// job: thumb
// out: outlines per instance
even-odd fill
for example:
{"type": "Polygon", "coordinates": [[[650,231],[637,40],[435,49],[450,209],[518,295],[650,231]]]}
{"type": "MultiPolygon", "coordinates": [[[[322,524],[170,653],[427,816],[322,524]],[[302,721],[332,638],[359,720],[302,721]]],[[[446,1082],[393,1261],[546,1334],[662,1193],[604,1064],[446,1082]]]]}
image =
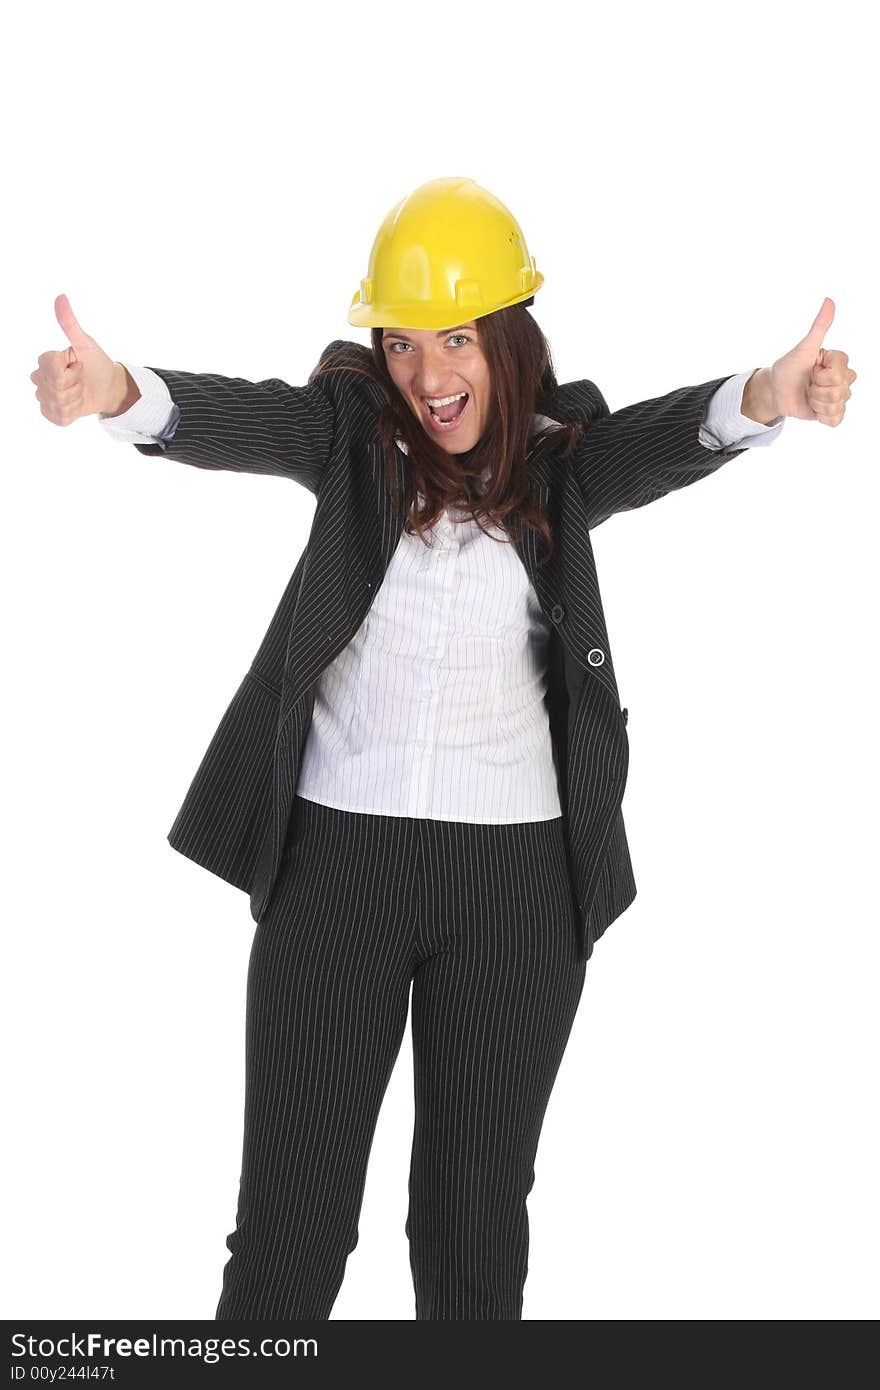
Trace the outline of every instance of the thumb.
{"type": "Polygon", "coordinates": [[[814,356],[818,356],[821,348],[822,341],[834,318],[835,310],[834,301],[826,297],[807,334],[798,346],[809,350],[814,356]]]}
{"type": "Polygon", "coordinates": [[[94,341],[84,331],[79,324],[74,314],[66,294],[61,294],[56,297],[54,306],[57,320],[74,349],[74,355],[77,348],[84,348],[90,345],[94,341]]]}

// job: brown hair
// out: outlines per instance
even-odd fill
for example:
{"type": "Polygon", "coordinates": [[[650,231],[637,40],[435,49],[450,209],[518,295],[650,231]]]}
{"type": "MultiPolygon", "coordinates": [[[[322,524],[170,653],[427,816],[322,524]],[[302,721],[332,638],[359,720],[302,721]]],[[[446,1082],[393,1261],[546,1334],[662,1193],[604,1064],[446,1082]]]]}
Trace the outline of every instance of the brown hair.
{"type": "Polygon", "coordinates": [[[508,520],[542,532],[548,545],[547,561],[554,547],[550,523],[528,493],[528,461],[551,435],[567,458],[582,437],[586,428],[580,421],[534,431],[533,415],[538,412],[551,418],[558,386],[548,340],[527,310],[533,298],[477,318],[478,337],[490,371],[492,408],[486,430],[471,450],[451,455],[425,432],[397,388],[389,372],[382,344],[382,328],[371,329],[371,346],[350,342],[329,357],[310,375],[309,382],[329,370],[350,370],[366,375],[377,389],[381,403],[376,422],[384,451],[385,471],[395,510],[400,508],[394,452],[394,434],[400,432],[409,450],[405,489],[406,530],[422,538],[448,505],[459,507],[485,531],[481,518],[506,529],[508,520]],[[491,464],[485,492],[479,490],[482,471],[491,464]],[[416,506],[416,491],[424,494],[424,507],[416,506]]]}

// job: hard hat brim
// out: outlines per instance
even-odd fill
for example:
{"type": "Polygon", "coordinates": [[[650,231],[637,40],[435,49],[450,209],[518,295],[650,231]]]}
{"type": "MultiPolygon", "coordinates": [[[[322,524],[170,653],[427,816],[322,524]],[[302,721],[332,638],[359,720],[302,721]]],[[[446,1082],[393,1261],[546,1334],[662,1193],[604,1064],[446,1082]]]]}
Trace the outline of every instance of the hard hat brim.
{"type": "Polygon", "coordinates": [[[540,271],[535,271],[532,285],[526,290],[501,303],[479,312],[470,312],[465,308],[461,309],[456,317],[450,317],[450,309],[441,310],[431,309],[420,303],[414,303],[408,306],[384,306],[380,304],[360,304],[360,290],[354,294],[347,317],[350,324],[360,327],[427,329],[437,331],[458,326],[460,323],[478,319],[532,297],[543,286],[544,276],[540,271]]]}

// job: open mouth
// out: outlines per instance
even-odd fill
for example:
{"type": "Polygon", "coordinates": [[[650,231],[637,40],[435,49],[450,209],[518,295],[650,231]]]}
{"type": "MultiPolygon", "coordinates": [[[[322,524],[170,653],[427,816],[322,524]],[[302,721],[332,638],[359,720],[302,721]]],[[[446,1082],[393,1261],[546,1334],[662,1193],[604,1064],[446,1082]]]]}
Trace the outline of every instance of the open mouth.
{"type": "Polygon", "coordinates": [[[425,399],[423,402],[431,427],[438,432],[449,432],[457,426],[464,414],[469,402],[469,394],[465,392],[456,400],[433,408],[425,399]]]}

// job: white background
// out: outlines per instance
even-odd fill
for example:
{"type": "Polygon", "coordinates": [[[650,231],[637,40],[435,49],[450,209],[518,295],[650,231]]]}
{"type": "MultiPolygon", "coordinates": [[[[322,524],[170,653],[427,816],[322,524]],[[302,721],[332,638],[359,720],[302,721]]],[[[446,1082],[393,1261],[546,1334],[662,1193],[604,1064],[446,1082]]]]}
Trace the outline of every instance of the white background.
{"type": "MultiPolygon", "coordinates": [[[[524,1319],[857,1319],[877,1316],[877,657],[876,224],[872,202],[876,78],[864,7],[839,15],[820,4],[644,5],[576,11],[566,4],[175,5],[42,5],[22,19],[2,98],[8,217],[1,372],[5,383],[3,783],[6,1143],[3,1232],[7,1318],[213,1318],[237,1199],[243,1105],[245,975],[254,927],[247,896],[170,849],[165,837],[209,739],[256,650],[310,530],[314,498],[282,479],[197,470],[112,442],[92,418],[61,429],[43,418],[29,376],[41,351],[66,346],[52,304],[65,291],[81,323],[118,361],[303,383],[331,338],[370,339],[346,320],[381,218],[411,188],[441,174],[469,175],[508,203],[546,280],[532,310],[550,340],[560,381],[591,377],[612,409],[776,360],[806,333],[827,294],[837,309],[824,346],[845,350],[859,375],[841,427],[789,420],[775,446],[745,453],[704,481],[598,527],[594,541],[621,700],[630,710],[631,773],[623,806],[640,894],[598,944],[542,1133],[529,1209],[531,1241],[524,1319]]],[[[408,1032],[376,1129],[357,1245],[332,1319],[414,1318],[405,1228],[413,1076],[408,1032]]]]}

